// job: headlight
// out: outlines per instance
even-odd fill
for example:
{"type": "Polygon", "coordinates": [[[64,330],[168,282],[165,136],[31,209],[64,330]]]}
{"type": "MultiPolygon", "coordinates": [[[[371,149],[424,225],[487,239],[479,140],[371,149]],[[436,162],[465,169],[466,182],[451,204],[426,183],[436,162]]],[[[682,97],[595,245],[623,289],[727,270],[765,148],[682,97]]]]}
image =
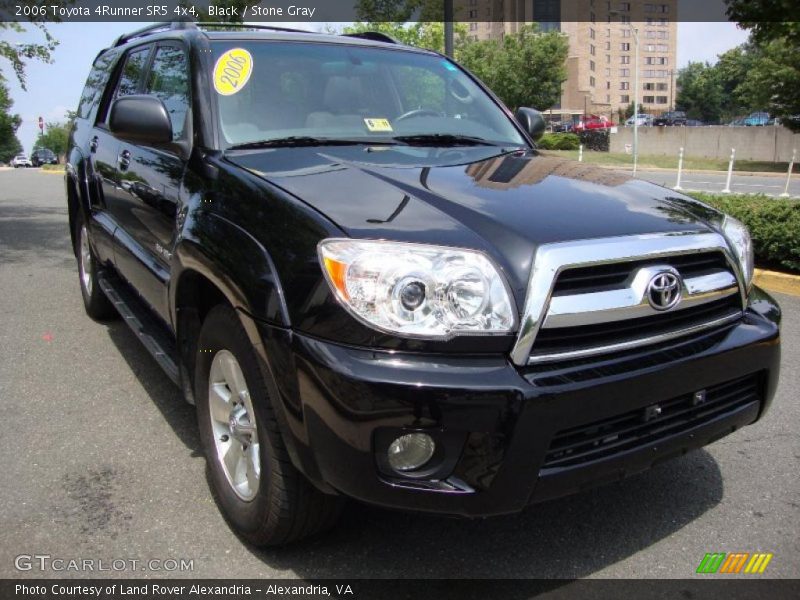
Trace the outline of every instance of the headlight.
{"type": "Polygon", "coordinates": [[[509,291],[504,280],[492,262],[480,252],[421,244],[358,240],[328,239],[318,245],[319,257],[327,280],[338,298],[353,315],[374,328],[403,336],[444,339],[460,334],[495,334],[511,332],[515,327],[516,319],[509,291]]]}
{"type": "Polygon", "coordinates": [[[750,235],[745,225],[736,219],[726,215],[722,225],[722,229],[724,234],[735,253],[739,261],[745,281],[746,288],[749,289],[752,281],[754,269],[754,254],[752,242],[750,235]]]}

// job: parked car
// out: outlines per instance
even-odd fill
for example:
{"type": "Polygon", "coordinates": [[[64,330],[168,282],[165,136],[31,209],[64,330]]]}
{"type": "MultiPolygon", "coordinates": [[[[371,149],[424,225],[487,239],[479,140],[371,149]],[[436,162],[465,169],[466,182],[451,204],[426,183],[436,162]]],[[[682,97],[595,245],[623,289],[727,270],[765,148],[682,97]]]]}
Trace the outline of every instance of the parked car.
{"type": "Polygon", "coordinates": [[[685,112],[681,111],[668,111],[659,116],[654,119],[653,124],[655,126],[685,126],[687,120],[685,112]]]}
{"type": "Polygon", "coordinates": [[[763,126],[767,125],[770,120],[770,115],[766,112],[754,112],[744,119],[744,126],[763,126]]]}
{"type": "Polygon", "coordinates": [[[575,127],[574,123],[571,121],[560,121],[558,122],[554,122],[551,127],[553,133],[557,133],[572,132],[575,127]]]}
{"type": "Polygon", "coordinates": [[[47,164],[58,164],[58,158],[50,149],[36,149],[31,156],[31,162],[33,166],[38,167],[47,164]]]}
{"type": "MultiPolygon", "coordinates": [[[[778,380],[780,308],[754,284],[752,242],[742,223],[673,190],[535,151],[545,126],[541,113],[521,107],[513,117],[486,87],[449,58],[374,33],[344,36],[271,30],[220,31],[192,23],[160,24],[124,35],[94,60],[69,142],[64,188],[84,310],[98,321],[120,315],[189,402],[196,405],[199,431],[218,505],[235,531],[254,545],[280,545],[333,525],[345,497],[396,509],[479,517],[519,512],[532,504],[630,475],[716,440],[760,419],[769,408],[778,380]]],[[[80,362],[88,371],[96,367],[85,353],[80,362]]],[[[137,423],[135,406],[122,418],[137,423]]]]}
{"type": "Polygon", "coordinates": [[[26,167],[32,167],[32,164],[28,157],[24,154],[19,154],[13,158],[11,162],[11,166],[15,168],[26,167]]]}
{"type": "Polygon", "coordinates": [[[700,120],[694,119],[687,119],[685,123],[686,126],[693,127],[700,127],[708,125],[704,122],[700,120]]]}
{"type": "Polygon", "coordinates": [[[635,121],[637,122],[638,126],[649,126],[653,124],[653,116],[649,114],[643,114],[638,114],[635,118],[632,116],[626,120],[625,125],[628,126],[633,126],[635,121]]]}
{"type": "Polygon", "coordinates": [[[730,127],[734,127],[745,126],[745,117],[740,117],[731,121],[729,124],[730,127]]]}
{"type": "Polygon", "coordinates": [[[584,118],[583,118],[575,125],[574,130],[578,132],[586,130],[600,129],[604,129],[613,127],[613,123],[605,116],[590,115],[584,118]]]}

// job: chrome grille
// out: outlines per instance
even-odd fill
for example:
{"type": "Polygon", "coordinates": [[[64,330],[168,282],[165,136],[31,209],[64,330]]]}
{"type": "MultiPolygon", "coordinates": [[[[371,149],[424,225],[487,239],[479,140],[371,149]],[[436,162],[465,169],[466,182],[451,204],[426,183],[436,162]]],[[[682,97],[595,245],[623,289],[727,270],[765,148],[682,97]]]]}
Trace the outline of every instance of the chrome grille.
{"type": "MultiPolygon", "coordinates": [[[[564,270],[557,279],[552,296],[571,295],[621,287],[629,276],[631,271],[647,266],[652,266],[664,261],[659,259],[651,259],[582,267],[575,267],[564,270]]],[[[668,264],[676,268],[681,274],[684,279],[696,277],[717,271],[728,271],[729,267],[723,254],[719,252],[707,252],[698,254],[680,255],[669,257],[668,264]]]]}
{"type": "Polygon", "coordinates": [[[680,338],[727,325],[742,317],[746,299],[737,264],[721,234],[687,232],[598,239],[542,245],[536,252],[519,335],[511,354],[512,360],[519,365],[553,362],[624,351],[680,338]],[[653,293],[652,284],[669,280],[672,289],[680,289],[679,298],[665,305],[661,287],[653,293]]]}

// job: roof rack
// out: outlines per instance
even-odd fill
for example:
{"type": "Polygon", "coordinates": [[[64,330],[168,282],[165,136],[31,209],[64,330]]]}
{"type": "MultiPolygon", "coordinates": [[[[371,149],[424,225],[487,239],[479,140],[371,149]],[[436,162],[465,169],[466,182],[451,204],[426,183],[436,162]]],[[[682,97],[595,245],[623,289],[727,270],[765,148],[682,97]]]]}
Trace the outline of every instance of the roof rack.
{"type": "Polygon", "coordinates": [[[185,20],[180,21],[157,23],[153,25],[147,26],[129,33],[121,35],[114,43],[111,47],[118,47],[134,39],[146,36],[155,33],[164,31],[190,29],[196,28],[196,24],[192,21],[185,20]]]}
{"type": "Polygon", "coordinates": [[[344,37],[349,37],[381,42],[396,44],[400,42],[387,34],[375,31],[367,31],[365,32],[343,34],[344,37]]]}

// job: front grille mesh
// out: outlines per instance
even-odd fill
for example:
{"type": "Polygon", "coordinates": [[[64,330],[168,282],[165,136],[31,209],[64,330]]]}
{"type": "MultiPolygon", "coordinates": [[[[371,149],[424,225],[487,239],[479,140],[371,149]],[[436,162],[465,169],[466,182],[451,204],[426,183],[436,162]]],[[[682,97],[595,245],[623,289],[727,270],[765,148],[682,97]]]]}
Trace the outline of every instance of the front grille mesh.
{"type": "Polygon", "coordinates": [[[553,296],[580,294],[621,287],[631,273],[642,267],[667,264],[677,269],[684,279],[699,276],[715,270],[729,270],[730,268],[723,253],[716,251],[695,254],[677,255],[664,258],[622,262],[566,269],[558,277],[553,292],[553,296]]]}
{"type": "Polygon", "coordinates": [[[634,339],[655,336],[660,334],[697,326],[741,312],[741,299],[737,294],[716,301],[690,308],[622,321],[575,327],[566,327],[542,329],[538,333],[532,355],[560,353],[581,350],[588,347],[612,345],[634,339]]]}
{"type": "MultiPolygon", "coordinates": [[[[742,312],[741,298],[737,293],[724,298],[699,305],[636,318],[582,326],[542,328],[538,331],[530,356],[535,361],[539,357],[547,361],[553,357],[561,359],[573,352],[615,345],[703,326],[708,323],[727,318],[732,320],[736,314],[742,312]]],[[[576,295],[625,287],[630,276],[642,267],[657,265],[668,265],[678,270],[684,280],[722,270],[730,272],[730,267],[723,253],[716,250],[694,254],[678,255],[653,259],[571,268],[560,273],[554,285],[553,296],[576,295]]]]}
{"type": "Polygon", "coordinates": [[[692,393],[658,404],[661,410],[660,416],[646,420],[645,409],[638,409],[613,417],[561,431],[555,435],[546,454],[542,469],[578,466],[600,459],[606,458],[690,429],[742,408],[761,399],[761,374],[752,374],[745,377],[707,388],[704,402],[697,404],[692,393]]]}

